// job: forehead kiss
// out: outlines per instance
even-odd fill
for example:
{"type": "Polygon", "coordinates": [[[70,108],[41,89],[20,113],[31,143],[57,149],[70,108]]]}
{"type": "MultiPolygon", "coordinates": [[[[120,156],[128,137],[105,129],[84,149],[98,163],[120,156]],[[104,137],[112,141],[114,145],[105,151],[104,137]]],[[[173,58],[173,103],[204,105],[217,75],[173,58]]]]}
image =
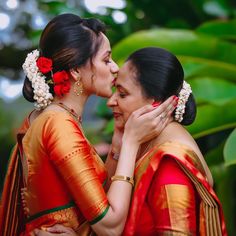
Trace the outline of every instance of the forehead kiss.
{"type": "Polygon", "coordinates": [[[115,86],[117,90],[125,90],[125,91],[130,93],[135,92],[137,92],[137,90],[141,90],[141,87],[135,78],[136,76],[136,72],[131,62],[127,61],[119,70],[119,71],[117,74],[117,76],[114,81],[114,86],[115,86]]]}

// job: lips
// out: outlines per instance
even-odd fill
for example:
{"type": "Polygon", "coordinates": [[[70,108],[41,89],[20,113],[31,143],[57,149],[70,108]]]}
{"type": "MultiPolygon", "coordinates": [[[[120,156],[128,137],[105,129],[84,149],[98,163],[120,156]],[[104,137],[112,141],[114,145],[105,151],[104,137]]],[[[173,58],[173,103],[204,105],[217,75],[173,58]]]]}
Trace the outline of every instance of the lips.
{"type": "Polygon", "coordinates": [[[115,112],[113,112],[114,119],[115,118],[119,118],[117,117],[121,116],[121,113],[115,112]]]}
{"type": "Polygon", "coordinates": [[[112,85],[114,86],[117,78],[115,76],[112,81],[112,85]]]}

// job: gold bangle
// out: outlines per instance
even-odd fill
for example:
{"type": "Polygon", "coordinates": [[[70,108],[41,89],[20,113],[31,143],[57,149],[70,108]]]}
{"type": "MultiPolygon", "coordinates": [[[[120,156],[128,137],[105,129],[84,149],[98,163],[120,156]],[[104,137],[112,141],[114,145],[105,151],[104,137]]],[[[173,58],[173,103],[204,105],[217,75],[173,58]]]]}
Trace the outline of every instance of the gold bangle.
{"type": "Polygon", "coordinates": [[[131,177],[119,175],[116,175],[111,177],[111,181],[125,181],[129,183],[133,186],[134,186],[134,179],[131,177]]]}

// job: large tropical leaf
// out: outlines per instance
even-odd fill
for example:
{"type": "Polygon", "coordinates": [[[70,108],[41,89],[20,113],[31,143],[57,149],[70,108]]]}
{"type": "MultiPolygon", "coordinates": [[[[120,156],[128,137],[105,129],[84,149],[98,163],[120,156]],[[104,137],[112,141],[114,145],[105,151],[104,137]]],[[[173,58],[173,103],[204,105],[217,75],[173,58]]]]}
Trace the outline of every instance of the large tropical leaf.
{"type": "Polygon", "coordinates": [[[216,60],[217,61],[221,61],[232,64],[236,64],[236,46],[232,43],[223,41],[218,38],[211,36],[199,34],[189,30],[180,30],[158,29],[142,31],[133,34],[126,38],[116,45],[113,49],[113,56],[115,60],[119,63],[123,62],[127,57],[131,53],[136,50],[143,47],[152,46],[160,47],[165,48],[169,50],[178,56],[187,56],[203,58],[216,60]]]}
{"type": "Polygon", "coordinates": [[[236,164],[236,129],[234,129],[232,133],[230,135],[226,142],[224,149],[224,153],[225,163],[228,165],[236,164]]]}
{"type": "Polygon", "coordinates": [[[225,144],[225,140],[219,144],[214,148],[213,148],[207,152],[204,156],[205,159],[208,165],[208,166],[212,167],[210,166],[218,165],[222,164],[224,162],[223,153],[223,149],[225,144]]]}
{"type": "Polygon", "coordinates": [[[221,62],[213,60],[215,59],[210,60],[210,59],[201,58],[190,56],[177,56],[183,66],[185,73],[185,78],[189,78],[197,76],[205,76],[218,77],[222,78],[236,82],[236,65],[235,65],[220,61],[221,62]]]}
{"type": "Polygon", "coordinates": [[[209,103],[217,105],[223,105],[227,103],[232,100],[236,100],[236,84],[223,79],[208,77],[196,77],[196,78],[188,80],[188,81],[191,85],[193,92],[194,95],[197,101],[197,103],[209,103]]]}
{"type": "Polygon", "coordinates": [[[220,38],[232,40],[236,40],[236,19],[230,21],[222,20],[217,20],[209,22],[206,22],[196,29],[196,32],[199,32],[207,34],[216,36],[220,38]]]}
{"type": "Polygon", "coordinates": [[[196,120],[192,125],[188,127],[189,132],[193,135],[194,138],[197,138],[205,136],[220,131],[230,128],[236,127],[236,109],[234,109],[236,106],[236,100],[233,100],[223,106],[212,105],[210,104],[203,105],[198,107],[198,110],[196,120]]]}

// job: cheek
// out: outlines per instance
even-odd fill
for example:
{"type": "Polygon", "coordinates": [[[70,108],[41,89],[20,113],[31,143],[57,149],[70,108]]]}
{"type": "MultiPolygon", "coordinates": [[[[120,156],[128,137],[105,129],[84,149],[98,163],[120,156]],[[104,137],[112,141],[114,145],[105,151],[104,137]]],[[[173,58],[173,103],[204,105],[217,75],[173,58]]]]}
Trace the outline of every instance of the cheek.
{"type": "Polygon", "coordinates": [[[124,123],[127,122],[128,119],[131,114],[132,114],[133,110],[133,108],[131,111],[130,107],[131,108],[129,105],[128,106],[126,105],[129,104],[124,101],[120,102],[119,105],[120,109],[123,114],[122,118],[123,118],[124,123]]]}
{"type": "Polygon", "coordinates": [[[110,97],[112,94],[112,78],[109,78],[109,76],[100,74],[97,73],[95,79],[94,77],[93,85],[96,91],[95,91],[98,96],[106,97],[110,97]]]}
{"type": "Polygon", "coordinates": [[[124,108],[123,111],[123,115],[125,122],[126,122],[131,114],[138,109],[145,105],[147,105],[145,102],[144,104],[140,102],[140,103],[136,101],[138,100],[133,100],[135,101],[130,102],[132,101],[128,102],[129,101],[125,102],[124,101],[123,108],[124,108]]]}
{"type": "Polygon", "coordinates": [[[125,112],[124,113],[124,117],[123,115],[124,119],[124,120],[126,123],[128,119],[132,112],[128,111],[127,111],[125,112]]]}
{"type": "Polygon", "coordinates": [[[108,82],[105,78],[103,81],[97,81],[94,87],[96,88],[96,93],[98,96],[107,97],[111,97],[112,95],[112,84],[108,82]]]}

